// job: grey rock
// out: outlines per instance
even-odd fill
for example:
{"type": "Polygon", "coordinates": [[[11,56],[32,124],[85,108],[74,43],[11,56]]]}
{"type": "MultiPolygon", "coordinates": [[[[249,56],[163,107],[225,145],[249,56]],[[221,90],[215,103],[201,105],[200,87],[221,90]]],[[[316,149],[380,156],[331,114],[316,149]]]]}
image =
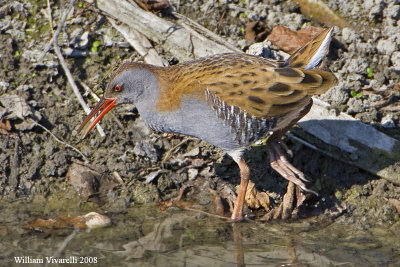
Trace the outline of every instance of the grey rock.
{"type": "Polygon", "coordinates": [[[375,90],[375,88],[379,88],[382,84],[383,83],[375,79],[372,80],[368,82],[370,83],[364,87],[366,89],[371,88],[375,90]]]}
{"type": "Polygon", "coordinates": [[[193,157],[198,156],[200,152],[200,148],[199,147],[195,147],[195,148],[191,150],[183,155],[185,157],[193,157]]]}
{"type": "Polygon", "coordinates": [[[14,119],[18,118],[23,119],[28,116],[32,115],[33,113],[30,107],[23,98],[15,94],[3,94],[0,99],[0,103],[6,108],[9,114],[7,119],[14,119]]]}
{"type": "Polygon", "coordinates": [[[1,118],[7,113],[7,109],[0,106],[0,118],[1,118]]]}
{"type": "Polygon", "coordinates": [[[376,102],[381,100],[384,98],[380,95],[376,94],[369,94],[368,96],[370,101],[372,102],[376,102]]]}
{"type": "Polygon", "coordinates": [[[369,16],[370,19],[373,20],[380,19],[378,18],[382,17],[383,7],[380,5],[376,5],[374,6],[370,9],[369,16]]]}
{"type": "Polygon", "coordinates": [[[199,172],[197,169],[192,168],[188,170],[188,178],[190,181],[195,179],[197,176],[199,172]]]}
{"type": "Polygon", "coordinates": [[[381,121],[381,126],[385,128],[395,128],[396,126],[395,121],[394,123],[394,118],[393,114],[388,114],[384,116],[381,121]]]}
{"type": "Polygon", "coordinates": [[[363,103],[361,99],[358,99],[354,97],[355,98],[350,98],[350,99],[347,104],[348,106],[347,114],[354,114],[359,113],[364,111],[364,108],[363,103]]]}
{"type": "Polygon", "coordinates": [[[362,5],[365,10],[369,10],[375,5],[375,1],[373,0],[365,0],[362,5]]]}
{"type": "Polygon", "coordinates": [[[302,25],[304,20],[302,15],[297,13],[291,13],[289,14],[285,14],[283,17],[283,22],[285,26],[294,31],[296,31],[299,27],[299,25],[302,25]]]}
{"type": "Polygon", "coordinates": [[[56,173],[56,166],[53,160],[46,160],[45,164],[41,169],[41,171],[44,177],[54,176],[56,173]]]}
{"type": "Polygon", "coordinates": [[[352,58],[346,61],[342,69],[347,73],[359,74],[363,74],[368,66],[369,66],[369,62],[366,58],[360,57],[354,57],[356,58],[352,58]]]}
{"type": "Polygon", "coordinates": [[[23,85],[19,85],[16,90],[19,91],[27,91],[33,88],[33,86],[29,84],[25,84],[23,85]]]}
{"type": "Polygon", "coordinates": [[[201,176],[205,177],[209,177],[213,176],[213,172],[211,171],[211,167],[207,167],[203,169],[200,173],[201,176]]]}
{"type": "Polygon", "coordinates": [[[344,104],[348,101],[349,97],[348,93],[343,90],[341,90],[341,86],[336,86],[327,91],[327,92],[320,97],[323,100],[331,103],[332,106],[336,107],[340,105],[344,104]]]}
{"type": "Polygon", "coordinates": [[[150,183],[155,179],[156,179],[161,172],[160,170],[156,170],[158,171],[154,171],[150,173],[144,177],[145,179],[145,183],[150,183]]]}
{"type": "Polygon", "coordinates": [[[278,60],[283,60],[287,59],[290,55],[282,51],[277,51],[271,48],[272,45],[270,41],[266,40],[264,42],[260,43],[256,43],[250,46],[246,53],[254,55],[257,55],[266,58],[278,60]]]}
{"type": "MultiPolygon", "coordinates": [[[[46,53],[42,58],[43,51],[38,49],[33,49],[35,50],[24,50],[22,54],[22,58],[23,57],[35,67],[37,67],[44,66],[48,68],[57,70],[58,66],[59,66],[57,57],[50,53],[46,53]]],[[[57,75],[58,71],[56,74],[57,75]]]]}
{"type": "Polygon", "coordinates": [[[398,20],[400,19],[400,6],[398,5],[393,5],[386,9],[387,11],[387,15],[388,17],[393,19],[398,20]]]}
{"type": "Polygon", "coordinates": [[[84,50],[85,48],[86,50],[89,44],[89,32],[87,31],[82,34],[82,29],[79,28],[72,33],[72,36],[76,35],[73,38],[73,40],[70,44],[75,48],[84,50]],[[77,35],[75,32],[75,31],[79,31],[79,33],[77,35]]]}
{"type": "Polygon", "coordinates": [[[400,72],[400,51],[397,51],[393,52],[393,53],[391,57],[391,61],[393,65],[392,68],[396,70],[399,70],[400,72]]]}
{"type": "Polygon", "coordinates": [[[397,45],[394,41],[387,39],[380,39],[377,44],[377,50],[381,53],[390,55],[391,54],[395,51],[397,50],[397,45]]]}
{"type": "Polygon", "coordinates": [[[0,19],[0,32],[3,32],[8,30],[12,28],[12,20],[11,16],[5,16],[5,18],[0,19]]]}
{"type": "Polygon", "coordinates": [[[136,155],[140,157],[145,157],[149,159],[150,161],[154,163],[158,161],[158,155],[155,147],[148,141],[141,141],[137,143],[136,144],[132,152],[136,155]]]}
{"type": "Polygon", "coordinates": [[[88,52],[86,51],[84,51],[76,49],[71,48],[67,47],[69,48],[65,48],[62,50],[64,55],[68,56],[69,57],[84,57],[88,56],[88,52]]]}
{"type": "Polygon", "coordinates": [[[71,46],[74,46],[78,41],[79,36],[83,33],[83,29],[80,27],[72,31],[71,35],[70,33],[70,37],[72,40],[70,43],[71,46]]]}
{"type": "Polygon", "coordinates": [[[0,88],[2,91],[6,91],[8,88],[10,84],[6,82],[2,82],[4,81],[0,82],[0,88]]]}
{"type": "Polygon", "coordinates": [[[47,142],[45,145],[45,156],[48,157],[52,156],[52,154],[53,154],[55,150],[55,146],[54,146],[53,142],[47,142]]]}
{"type": "Polygon", "coordinates": [[[18,124],[15,124],[14,126],[17,130],[24,131],[30,130],[36,125],[33,121],[29,120],[30,121],[26,120],[25,120],[18,124]]]}
{"type": "Polygon", "coordinates": [[[343,28],[342,32],[342,36],[343,40],[347,43],[351,43],[357,38],[357,34],[350,28],[346,28],[348,27],[344,28],[343,28]]]}

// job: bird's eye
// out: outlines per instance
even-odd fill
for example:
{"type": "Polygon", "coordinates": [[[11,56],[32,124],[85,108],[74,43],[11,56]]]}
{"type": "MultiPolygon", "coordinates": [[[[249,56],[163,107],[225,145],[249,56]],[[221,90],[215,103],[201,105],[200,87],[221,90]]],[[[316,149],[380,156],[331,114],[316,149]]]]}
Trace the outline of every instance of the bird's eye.
{"type": "Polygon", "coordinates": [[[120,92],[122,89],[123,88],[119,85],[115,85],[114,88],[114,89],[116,92],[120,92]]]}

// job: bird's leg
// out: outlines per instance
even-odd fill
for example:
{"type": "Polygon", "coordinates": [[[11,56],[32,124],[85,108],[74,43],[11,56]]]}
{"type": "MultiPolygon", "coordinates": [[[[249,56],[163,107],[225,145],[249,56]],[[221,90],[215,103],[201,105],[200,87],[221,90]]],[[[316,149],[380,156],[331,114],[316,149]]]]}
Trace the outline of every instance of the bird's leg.
{"type": "Polygon", "coordinates": [[[287,216],[288,212],[293,210],[294,199],[296,199],[296,190],[292,189],[295,187],[291,183],[295,184],[304,191],[314,193],[312,194],[318,195],[317,193],[307,188],[304,182],[309,182],[305,177],[304,173],[299,170],[290,163],[287,159],[283,151],[283,150],[292,157],[293,155],[292,151],[281,141],[282,135],[286,132],[301,118],[309,111],[312,105],[312,100],[310,100],[309,104],[302,109],[295,118],[291,121],[284,127],[274,132],[269,138],[267,142],[267,148],[270,160],[270,166],[276,171],[284,178],[289,181],[288,190],[284,197],[284,200],[280,208],[281,210],[280,217],[284,218],[288,218],[287,216]]]}
{"type": "Polygon", "coordinates": [[[234,161],[238,162],[237,163],[240,169],[240,177],[241,179],[239,191],[236,201],[235,205],[231,218],[231,220],[235,222],[243,220],[243,208],[245,197],[246,192],[250,177],[250,170],[248,166],[245,161],[241,158],[234,161]]]}
{"type": "Polygon", "coordinates": [[[302,172],[295,167],[288,161],[283,152],[279,146],[281,141],[274,141],[269,144],[268,148],[268,152],[270,159],[270,164],[272,168],[276,171],[284,178],[292,182],[298,186],[303,190],[309,192],[316,193],[306,187],[302,181],[309,182],[305,177],[303,172],[302,172]]]}

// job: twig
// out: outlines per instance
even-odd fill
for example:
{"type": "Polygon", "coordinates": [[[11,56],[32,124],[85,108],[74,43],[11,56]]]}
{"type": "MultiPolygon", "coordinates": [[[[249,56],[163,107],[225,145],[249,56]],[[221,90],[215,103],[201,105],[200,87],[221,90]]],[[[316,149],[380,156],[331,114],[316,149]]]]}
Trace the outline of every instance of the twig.
{"type": "MultiPolygon", "coordinates": [[[[61,31],[66,20],[68,15],[72,9],[75,0],[71,0],[71,2],[67,10],[61,20],[58,26],[57,30],[50,41],[47,43],[42,54],[39,58],[39,59],[43,58],[45,54],[49,51],[54,42],[58,42],[58,37],[61,32],[61,31]]],[[[50,12],[48,13],[49,17],[49,21],[52,21],[51,17],[51,13],[50,12]]],[[[48,8],[50,9],[49,5],[48,8]]],[[[51,23],[52,25],[52,22],[51,23]]]]}
{"type": "MultiPolygon", "coordinates": [[[[75,0],[71,0],[70,4],[68,7],[67,11],[65,13],[63,18],[59,24],[58,27],[57,31],[53,37],[53,46],[61,65],[62,66],[65,73],[76,97],[77,97],[78,101],[83,108],[87,115],[88,114],[89,114],[91,110],[84,100],[77,87],[73,77],[66,63],[64,58],[58,45],[58,36],[61,31],[61,27],[62,28],[68,14],[72,9],[75,0]]],[[[104,137],[105,135],[104,131],[100,125],[96,123],[96,127],[101,137],[104,137]]]]}
{"type": "Polygon", "coordinates": [[[186,136],[187,137],[184,137],[182,141],[167,151],[164,156],[161,162],[164,163],[170,158],[172,153],[173,153],[174,150],[178,148],[184,144],[189,141],[196,140],[196,138],[194,138],[186,136]]]}
{"type": "Polygon", "coordinates": [[[50,0],[47,0],[47,9],[49,21],[49,25],[51,30],[54,36],[54,31],[52,19],[52,15],[51,11],[50,0]]]}
{"type": "Polygon", "coordinates": [[[36,125],[40,127],[50,134],[56,141],[70,148],[81,155],[85,161],[88,161],[87,157],[79,150],[73,146],[69,144],[64,141],[63,141],[56,136],[48,129],[44,126],[32,119],[28,119],[31,121],[36,125]]]}
{"type": "Polygon", "coordinates": [[[292,139],[299,142],[308,147],[312,149],[330,157],[334,157],[332,155],[325,151],[304,140],[290,133],[286,133],[285,135],[291,139],[292,139]]]}
{"type": "Polygon", "coordinates": [[[81,86],[86,90],[85,95],[89,93],[98,103],[100,100],[100,99],[97,95],[97,94],[93,92],[93,91],[89,86],[84,83],[85,82],[80,81],[81,86]]]}

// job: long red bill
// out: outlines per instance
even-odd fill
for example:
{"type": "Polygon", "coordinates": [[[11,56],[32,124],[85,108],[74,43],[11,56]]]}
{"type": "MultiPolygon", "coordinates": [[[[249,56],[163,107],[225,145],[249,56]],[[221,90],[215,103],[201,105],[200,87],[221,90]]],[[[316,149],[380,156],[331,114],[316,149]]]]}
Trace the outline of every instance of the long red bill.
{"type": "Polygon", "coordinates": [[[100,121],[102,117],[112,109],[115,105],[116,99],[112,98],[107,99],[103,97],[93,109],[85,119],[81,125],[78,130],[78,133],[82,130],[87,123],[98,113],[100,114],[96,116],[94,120],[84,133],[82,137],[83,138],[87,137],[86,136],[96,124],[100,121]]]}

